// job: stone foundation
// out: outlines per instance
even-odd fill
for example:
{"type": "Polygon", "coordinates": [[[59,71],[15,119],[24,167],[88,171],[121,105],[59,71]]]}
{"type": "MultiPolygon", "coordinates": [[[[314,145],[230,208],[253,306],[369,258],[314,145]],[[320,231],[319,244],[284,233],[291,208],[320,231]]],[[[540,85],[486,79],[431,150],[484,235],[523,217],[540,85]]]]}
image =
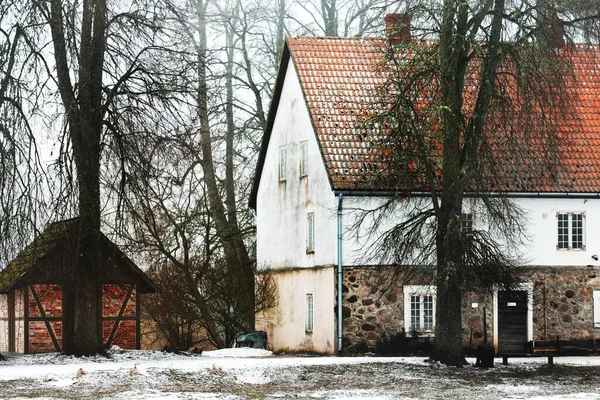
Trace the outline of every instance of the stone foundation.
{"type": "MultiPolygon", "coordinates": [[[[536,267],[524,269],[523,282],[533,284],[533,340],[552,339],[591,339],[594,334],[600,338],[600,329],[593,327],[593,290],[600,290],[600,267],[536,267]]],[[[374,348],[380,338],[402,332],[405,326],[403,283],[397,279],[392,269],[379,269],[355,267],[349,267],[344,269],[343,282],[343,330],[344,348],[351,350],[353,346],[362,345],[374,348]]],[[[493,327],[494,317],[493,294],[483,295],[471,293],[463,297],[463,340],[465,347],[475,348],[487,338],[487,344],[493,344],[493,327]],[[484,328],[484,309],[486,327],[484,328]]]]}

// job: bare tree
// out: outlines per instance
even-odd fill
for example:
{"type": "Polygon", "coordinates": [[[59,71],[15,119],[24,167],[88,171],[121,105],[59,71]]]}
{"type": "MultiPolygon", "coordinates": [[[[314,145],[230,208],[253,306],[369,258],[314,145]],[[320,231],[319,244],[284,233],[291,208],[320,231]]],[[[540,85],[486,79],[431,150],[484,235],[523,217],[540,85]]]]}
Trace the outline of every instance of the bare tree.
{"type": "Polygon", "coordinates": [[[294,2],[295,7],[304,12],[290,17],[305,30],[304,34],[334,36],[360,36],[381,31],[383,16],[397,11],[404,5],[405,1],[371,0],[312,0],[294,2]]]}
{"type": "MultiPolygon", "coordinates": [[[[65,299],[65,325],[63,329],[63,344],[65,352],[77,354],[92,354],[102,350],[99,283],[103,273],[99,255],[101,206],[100,178],[104,150],[109,148],[104,141],[117,140],[127,131],[125,121],[152,115],[151,102],[165,103],[161,84],[167,81],[160,69],[152,69],[152,54],[169,50],[160,46],[162,33],[160,8],[139,4],[134,7],[108,6],[105,0],[53,1],[45,2],[30,1],[2,3],[2,19],[14,23],[12,30],[3,30],[3,43],[14,49],[3,66],[2,91],[3,137],[9,141],[2,142],[3,151],[17,156],[10,185],[5,186],[7,197],[5,212],[22,215],[15,222],[22,226],[35,226],[40,210],[29,205],[46,204],[66,210],[71,207],[55,203],[57,199],[77,200],[76,212],[81,220],[76,264],[65,278],[65,286],[68,290],[65,299]],[[53,166],[59,177],[49,178],[41,168],[37,148],[43,140],[37,132],[48,129],[52,140],[57,126],[61,128],[59,157],[53,166]],[[71,162],[75,165],[76,182],[73,178],[71,162]],[[29,200],[17,203],[20,195],[29,200]],[[39,189],[46,178],[46,188],[39,189]]],[[[153,119],[143,118],[147,121],[161,121],[156,113],[153,119]]],[[[120,157],[118,151],[111,156],[120,157]]]]}
{"type": "MultiPolygon", "coordinates": [[[[508,2],[501,0],[448,2],[415,2],[409,12],[414,16],[412,30],[414,36],[432,40],[411,40],[402,34],[387,47],[386,67],[390,69],[390,77],[382,92],[381,114],[369,122],[375,140],[381,139],[382,152],[379,161],[390,168],[379,171],[375,178],[395,188],[402,198],[403,218],[381,237],[376,251],[379,258],[404,266],[401,270],[428,276],[437,288],[436,334],[432,359],[460,367],[464,362],[462,347],[461,301],[463,293],[471,291],[486,293],[495,287],[512,288],[519,280],[518,270],[513,268],[521,262],[517,250],[524,241],[523,210],[502,193],[508,182],[523,181],[523,160],[527,160],[528,182],[539,182],[555,176],[561,159],[557,155],[561,122],[570,119],[573,103],[566,88],[575,78],[570,67],[571,57],[578,57],[577,47],[567,47],[572,53],[563,52],[566,40],[577,35],[577,31],[567,31],[566,39],[560,25],[575,28],[583,19],[574,18],[560,22],[557,15],[567,18],[570,14],[553,2],[508,2]],[[471,204],[482,219],[480,228],[465,227],[465,204],[471,204]],[[429,193],[426,198],[403,197],[402,193],[413,190],[429,193]],[[384,136],[377,133],[379,128],[385,130],[384,136]],[[418,265],[423,267],[411,268],[406,265],[418,265]]],[[[393,209],[397,211],[398,199],[393,199],[388,204],[366,215],[378,222],[393,209]]],[[[403,18],[399,20],[396,31],[411,29],[403,18]]],[[[597,20],[598,15],[587,15],[584,20],[597,20]]]]}

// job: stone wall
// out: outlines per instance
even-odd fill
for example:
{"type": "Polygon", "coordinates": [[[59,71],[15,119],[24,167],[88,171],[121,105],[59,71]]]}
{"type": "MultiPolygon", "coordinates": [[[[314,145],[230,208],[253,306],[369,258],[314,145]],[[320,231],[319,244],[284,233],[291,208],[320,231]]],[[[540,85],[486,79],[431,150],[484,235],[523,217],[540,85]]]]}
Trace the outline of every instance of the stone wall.
{"type": "Polygon", "coordinates": [[[380,270],[358,267],[360,268],[344,268],[342,292],[343,304],[343,345],[345,349],[364,343],[373,348],[379,339],[384,335],[391,335],[402,331],[404,326],[402,285],[394,284],[395,276],[392,270],[386,269],[380,270]]]}
{"type": "MultiPolygon", "coordinates": [[[[537,267],[524,269],[523,281],[533,285],[533,340],[550,339],[590,339],[594,335],[593,320],[593,290],[600,290],[600,267],[537,267]]],[[[354,346],[363,345],[373,348],[380,338],[402,332],[404,325],[404,304],[403,283],[395,275],[392,269],[379,269],[351,267],[344,270],[343,285],[344,348],[352,351],[354,346]]],[[[486,339],[488,344],[493,344],[493,294],[481,295],[474,292],[463,297],[463,340],[465,347],[475,348],[486,339]],[[484,329],[484,310],[485,314],[486,329],[484,329]]],[[[596,328],[595,336],[600,338],[600,329],[596,328]]]]}
{"type": "MultiPolygon", "coordinates": [[[[533,303],[534,307],[533,323],[534,329],[534,339],[554,339],[558,337],[562,339],[590,339],[594,333],[593,320],[593,290],[600,290],[600,267],[559,268],[551,267],[535,270],[530,278],[534,285],[533,303]]],[[[600,336],[600,330],[596,329],[595,336],[600,336]]]]}

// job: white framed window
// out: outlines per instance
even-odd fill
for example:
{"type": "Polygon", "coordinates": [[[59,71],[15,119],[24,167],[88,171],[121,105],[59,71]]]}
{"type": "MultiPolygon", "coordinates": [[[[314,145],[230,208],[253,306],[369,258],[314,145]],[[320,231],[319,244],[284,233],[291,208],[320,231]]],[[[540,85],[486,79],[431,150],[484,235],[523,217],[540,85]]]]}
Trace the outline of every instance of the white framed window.
{"type": "Polygon", "coordinates": [[[315,216],[314,212],[308,212],[307,215],[307,229],[306,248],[306,252],[310,254],[310,253],[314,253],[315,249],[315,216]]]}
{"type": "Polygon", "coordinates": [[[308,175],[307,171],[308,155],[308,142],[306,141],[301,141],[300,144],[300,178],[304,177],[308,175]]]}
{"type": "Polygon", "coordinates": [[[594,328],[600,328],[600,290],[594,290],[593,293],[593,318],[594,328]]]}
{"type": "Polygon", "coordinates": [[[473,234],[473,222],[474,218],[472,213],[462,213],[461,216],[461,232],[462,232],[468,237],[472,236],[473,234]]]}
{"type": "Polygon", "coordinates": [[[312,333],[314,329],[314,293],[311,291],[305,293],[305,332],[312,333]]]}
{"type": "Polygon", "coordinates": [[[585,212],[556,212],[557,226],[557,250],[586,250],[585,239],[585,222],[586,216],[585,212]]]}
{"type": "Polygon", "coordinates": [[[285,145],[279,147],[279,154],[278,173],[278,177],[279,181],[285,181],[286,179],[286,174],[287,150],[285,145]]]}
{"type": "Polygon", "coordinates": [[[433,335],[435,328],[435,317],[436,307],[435,303],[436,297],[436,288],[433,286],[417,285],[405,285],[403,289],[404,297],[404,311],[405,331],[407,335],[411,335],[415,331],[420,334],[424,334],[433,335]]]}

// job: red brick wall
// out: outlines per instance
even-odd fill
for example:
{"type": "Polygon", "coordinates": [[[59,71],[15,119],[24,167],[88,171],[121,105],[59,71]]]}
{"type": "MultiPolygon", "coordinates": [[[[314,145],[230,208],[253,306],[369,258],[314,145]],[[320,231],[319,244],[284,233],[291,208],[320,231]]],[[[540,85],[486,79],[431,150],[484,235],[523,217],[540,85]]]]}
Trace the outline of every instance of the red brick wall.
{"type": "MultiPolygon", "coordinates": [[[[38,296],[46,317],[51,317],[62,318],[62,285],[30,285],[28,292],[28,307],[29,319],[42,317],[42,313],[38,306],[34,296],[34,289],[38,296]]],[[[49,331],[43,321],[32,321],[30,320],[28,324],[29,339],[28,344],[30,353],[35,353],[54,352],[56,350],[49,331]]],[[[59,346],[62,350],[62,321],[49,321],[59,346]]]]}
{"type": "Polygon", "coordinates": [[[9,346],[8,336],[9,334],[8,326],[9,322],[8,309],[8,295],[4,294],[0,294],[0,352],[8,352],[9,346]]]}
{"type": "MultiPolygon", "coordinates": [[[[102,295],[103,303],[102,315],[103,319],[102,321],[103,341],[107,342],[116,322],[115,318],[118,316],[127,294],[132,285],[119,285],[113,284],[111,285],[103,285],[102,295]]],[[[127,319],[120,321],[111,344],[126,349],[135,349],[137,342],[137,335],[136,330],[137,326],[136,317],[136,291],[134,286],[131,295],[127,303],[122,317],[127,319]]]]}
{"type": "MultiPolygon", "coordinates": [[[[41,318],[42,314],[34,297],[33,290],[38,294],[45,316],[53,318],[62,318],[62,306],[63,296],[61,285],[30,285],[28,292],[27,310],[30,318],[41,318]]],[[[102,329],[104,344],[109,339],[126,296],[132,285],[122,285],[113,284],[102,286],[102,329]]],[[[124,349],[135,349],[137,344],[136,299],[135,285],[121,317],[125,319],[120,321],[115,332],[112,343],[124,349]]],[[[30,353],[56,352],[50,333],[44,321],[29,321],[28,326],[29,337],[28,344],[30,353]]],[[[59,345],[62,351],[62,321],[49,321],[59,345]]]]}

